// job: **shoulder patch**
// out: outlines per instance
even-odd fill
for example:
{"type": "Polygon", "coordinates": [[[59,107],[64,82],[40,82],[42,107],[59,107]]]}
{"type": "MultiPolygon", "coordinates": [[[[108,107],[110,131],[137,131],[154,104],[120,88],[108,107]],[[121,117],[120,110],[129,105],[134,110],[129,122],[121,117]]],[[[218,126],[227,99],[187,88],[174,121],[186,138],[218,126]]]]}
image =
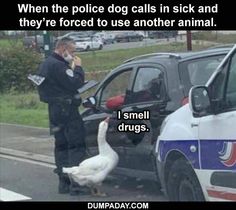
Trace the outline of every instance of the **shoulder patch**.
{"type": "Polygon", "coordinates": [[[46,78],[39,75],[35,75],[29,74],[28,77],[28,79],[32,81],[32,82],[38,86],[42,84],[45,79],[46,78]]]}
{"type": "Polygon", "coordinates": [[[66,72],[67,75],[71,77],[75,77],[74,76],[73,70],[69,69],[67,69],[66,72]]]}

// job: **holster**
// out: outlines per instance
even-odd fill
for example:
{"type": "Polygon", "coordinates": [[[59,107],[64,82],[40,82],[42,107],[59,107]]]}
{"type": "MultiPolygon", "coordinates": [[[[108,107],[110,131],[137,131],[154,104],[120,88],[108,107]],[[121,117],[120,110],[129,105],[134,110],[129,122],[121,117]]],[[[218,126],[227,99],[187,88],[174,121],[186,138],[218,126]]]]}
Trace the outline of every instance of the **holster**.
{"type": "Polygon", "coordinates": [[[81,105],[82,101],[82,100],[79,94],[78,94],[74,95],[74,96],[72,100],[72,105],[80,107],[79,106],[81,105]]]}

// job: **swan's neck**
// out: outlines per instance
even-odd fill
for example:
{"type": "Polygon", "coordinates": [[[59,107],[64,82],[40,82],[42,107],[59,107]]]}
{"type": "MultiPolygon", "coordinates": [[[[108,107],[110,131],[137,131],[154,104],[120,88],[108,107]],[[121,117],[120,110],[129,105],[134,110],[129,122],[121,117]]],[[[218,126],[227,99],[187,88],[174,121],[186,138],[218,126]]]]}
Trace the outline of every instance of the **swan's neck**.
{"type": "Polygon", "coordinates": [[[99,154],[106,155],[110,152],[113,151],[109,144],[106,142],[101,145],[98,145],[99,154]]]}
{"type": "Polygon", "coordinates": [[[108,143],[107,144],[106,137],[106,131],[101,131],[103,132],[99,133],[97,141],[98,142],[98,146],[99,154],[103,154],[105,155],[112,150],[112,149],[108,143]]]}

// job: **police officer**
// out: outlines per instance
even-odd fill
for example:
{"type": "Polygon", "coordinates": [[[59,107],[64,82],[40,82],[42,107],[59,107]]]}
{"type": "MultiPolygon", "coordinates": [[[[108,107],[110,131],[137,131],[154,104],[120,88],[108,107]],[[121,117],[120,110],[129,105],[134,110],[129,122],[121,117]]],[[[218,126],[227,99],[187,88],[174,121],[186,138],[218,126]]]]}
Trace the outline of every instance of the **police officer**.
{"type": "Polygon", "coordinates": [[[48,103],[49,116],[51,132],[54,134],[55,140],[55,151],[54,149],[56,168],[55,172],[59,175],[59,185],[58,189],[59,193],[69,193],[72,195],[76,195],[80,193],[80,189],[78,185],[69,179],[68,176],[62,173],[62,168],[67,167],[78,166],[80,162],[84,159],[86,151],[85,140],[85,131],[83,121],[78,111],[78,106],[80,105],[81,101],[77,91],[84,83],[84,72],[81,66],[81,58],[74,56],[75,50],[75,44],[72,39],[64,38],[57,42],[55,50],[39,67],[39,75],[45,78],[38,88],[40,99],[42,101],[48,103]],[[74,70],[69,66],[73,60],[74,70]]]}

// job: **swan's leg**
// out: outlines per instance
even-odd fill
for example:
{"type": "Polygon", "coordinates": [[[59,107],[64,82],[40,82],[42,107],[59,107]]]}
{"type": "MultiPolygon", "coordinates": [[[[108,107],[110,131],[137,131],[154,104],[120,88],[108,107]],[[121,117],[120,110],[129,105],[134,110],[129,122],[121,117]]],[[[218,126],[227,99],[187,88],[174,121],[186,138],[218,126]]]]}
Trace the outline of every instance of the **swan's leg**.
{"type": "Polygon", "coordinates": [[[73,178],[72,178],[71,174],[68,173],[68,176],[71,184],[73,182],[73,178]]]}
{"type": "Polygon", "coordinates": [[[106,193],[101,191],[100,186],[96,185],[95,185],[91,187],[91,193],[93,196],[104,197],[108,195],[106,193]]]}

